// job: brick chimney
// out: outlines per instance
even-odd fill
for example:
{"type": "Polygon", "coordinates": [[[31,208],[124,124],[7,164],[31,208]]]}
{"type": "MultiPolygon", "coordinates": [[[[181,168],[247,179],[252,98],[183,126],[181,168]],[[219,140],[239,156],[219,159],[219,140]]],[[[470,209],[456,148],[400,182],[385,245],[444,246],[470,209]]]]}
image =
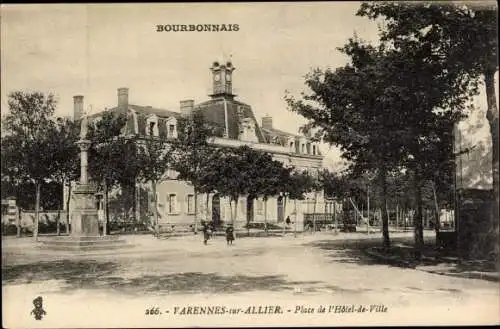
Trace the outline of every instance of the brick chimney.
{"type": "Polygon", "coordinates": [[[262,118],[262,128],[267,129],[272,129],[272,117],[271,117],[268,115],[267,115],[262,118]]]}
{"type": "Polygon", "coordinates": [[[73,120],[78,120],[82,117],[83,113],[83,104],[84,96],[80,95],[75,95],[77,96],[73,96],[74,103],[73,120]]]}
{"type": "Polygon", "coordinates": [[[124,107],[124,108],[128,107],[129,102],[128,99],[129,93],[129,89],[124,87],[120,88],[118,88],[118,107],[124,107]]]}
{"type": "Polygon", "coordinates": [[[182,115],[186,117],[191,115],[194,107],[194,100],[190,99],[188,100],[184,100],[180,101],[180,111],[182,115]]]}

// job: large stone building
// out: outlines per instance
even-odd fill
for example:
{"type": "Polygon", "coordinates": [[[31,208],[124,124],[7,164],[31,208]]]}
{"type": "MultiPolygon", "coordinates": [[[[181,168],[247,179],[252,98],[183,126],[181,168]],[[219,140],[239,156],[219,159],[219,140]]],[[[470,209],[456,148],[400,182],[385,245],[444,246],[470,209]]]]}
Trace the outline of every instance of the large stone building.
{"type": "MultiPolygon", "coordinates": [[[[266,115],[259,124],[250,105],[237,100],[232,88],[234,68],[231,62],[222,63],[214,62],[210,68],[212,75],[212,92],[207,101],[197,104],[192,100],[180,100],[179,112],[170,110],[132,104],[129,101],[129,88],[118,88],[117,106],[105,110],[127,114],[128,120],[123,133],[129,135],[150,135],[177,138],[177,120],[182,116],[186,116],[195,111],[202,111],[205,120],[218,129],[218,135],[212,141],[220,146],[235,147],[246,145],[254,149],[270,153],[275,160],[279,160],[286,166],[293,166],[300,170],[306,170],[312,174],[322,169],[323,157],[319,149],[319,145],[303,135],[289,133],[274,128],[272,117],[266,115]]],[[[266,216],[268,222],[282,222],[288,215],[292,220],[296,218],[300,229],[304,213],[323,212],[324,207],[323,192],[309,194],[305,201],[295,202],[288,199],[285,206],[282,195],[269,198],[266,205],[259,199],[247,202],[245,197],[239,198],[238,202],[235,225],[242,226],[248,221],[262,222],[266,216]],[[296,204],[297,208],[296,217],[293,212],[296,204]]],[[[168,172],[167,177],[157,188],[159,218],[160,224],[187,227],[194,223],[194,197],[193,188],[186,182],[177,180],[174,172],[168,172]]],[[[227,221],[230,219],[229,199],[214,195],[199,195],[198,204],[198,219],[211,219],[227,221]]],[[[77,120],[83,114],[83,96],[74,96],[74,116],[77,120]]],[[[136,216],[143,216],[150,211],[150,205],[136,207],[136,216]]],[[[149,187],[142,186],[134,190],[140,193],[149,187]]],[[[137,200],[142,198],[137,196],[137,200]]]]}

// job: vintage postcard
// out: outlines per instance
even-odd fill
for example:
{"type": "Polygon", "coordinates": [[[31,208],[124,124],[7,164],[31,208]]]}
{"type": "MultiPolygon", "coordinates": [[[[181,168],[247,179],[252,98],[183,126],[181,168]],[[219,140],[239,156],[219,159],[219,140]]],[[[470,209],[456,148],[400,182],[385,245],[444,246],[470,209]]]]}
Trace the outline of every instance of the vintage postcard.
{"type": "Polygon", "coordinates": [[[1,4],[1,81],[2,319],[4,328],[66,328],[461,325],[500,325],[498,182],[498,55],[496,2],[346,2],[94,4],[1,4]]]}

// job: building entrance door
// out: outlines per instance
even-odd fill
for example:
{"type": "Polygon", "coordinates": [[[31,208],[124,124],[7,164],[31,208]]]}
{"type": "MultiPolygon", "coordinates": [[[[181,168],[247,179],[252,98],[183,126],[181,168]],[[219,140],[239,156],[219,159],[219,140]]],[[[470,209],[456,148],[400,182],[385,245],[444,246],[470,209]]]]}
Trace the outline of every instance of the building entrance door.
{"type": "Polygon", "coordinates": [[[284,210],[283,197],[281,196],[279,196],[277,200],[277,218],[278,222],[283,222],[284,220],[284,210]]]}
{"type": "Polygon", "coordinates": [[[212,198],[212,220],[215,225],[219,225],[220,223],[220,196],[217,194],[215,194],[212,198]]]}

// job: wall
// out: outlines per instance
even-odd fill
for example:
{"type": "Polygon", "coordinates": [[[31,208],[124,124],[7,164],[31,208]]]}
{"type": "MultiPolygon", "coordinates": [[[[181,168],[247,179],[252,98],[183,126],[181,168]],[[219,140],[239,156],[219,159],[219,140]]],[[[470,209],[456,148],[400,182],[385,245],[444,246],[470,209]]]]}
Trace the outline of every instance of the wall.
{"type": "MultiPolygon", "coordinates": [[[[43,211],[39,212],[39,223],[47,224],[50,222],[55,222],[58,216],[61,223],[65,223],[66,219],[65,211],[59,211],[55,210],[53,211],[43,211]]],[[[31,231],[35,220],[35,211],[26,211],[22,210],[20,214],[21,218],[20,223],[21,228],[26,228],[31,231]]]]}

